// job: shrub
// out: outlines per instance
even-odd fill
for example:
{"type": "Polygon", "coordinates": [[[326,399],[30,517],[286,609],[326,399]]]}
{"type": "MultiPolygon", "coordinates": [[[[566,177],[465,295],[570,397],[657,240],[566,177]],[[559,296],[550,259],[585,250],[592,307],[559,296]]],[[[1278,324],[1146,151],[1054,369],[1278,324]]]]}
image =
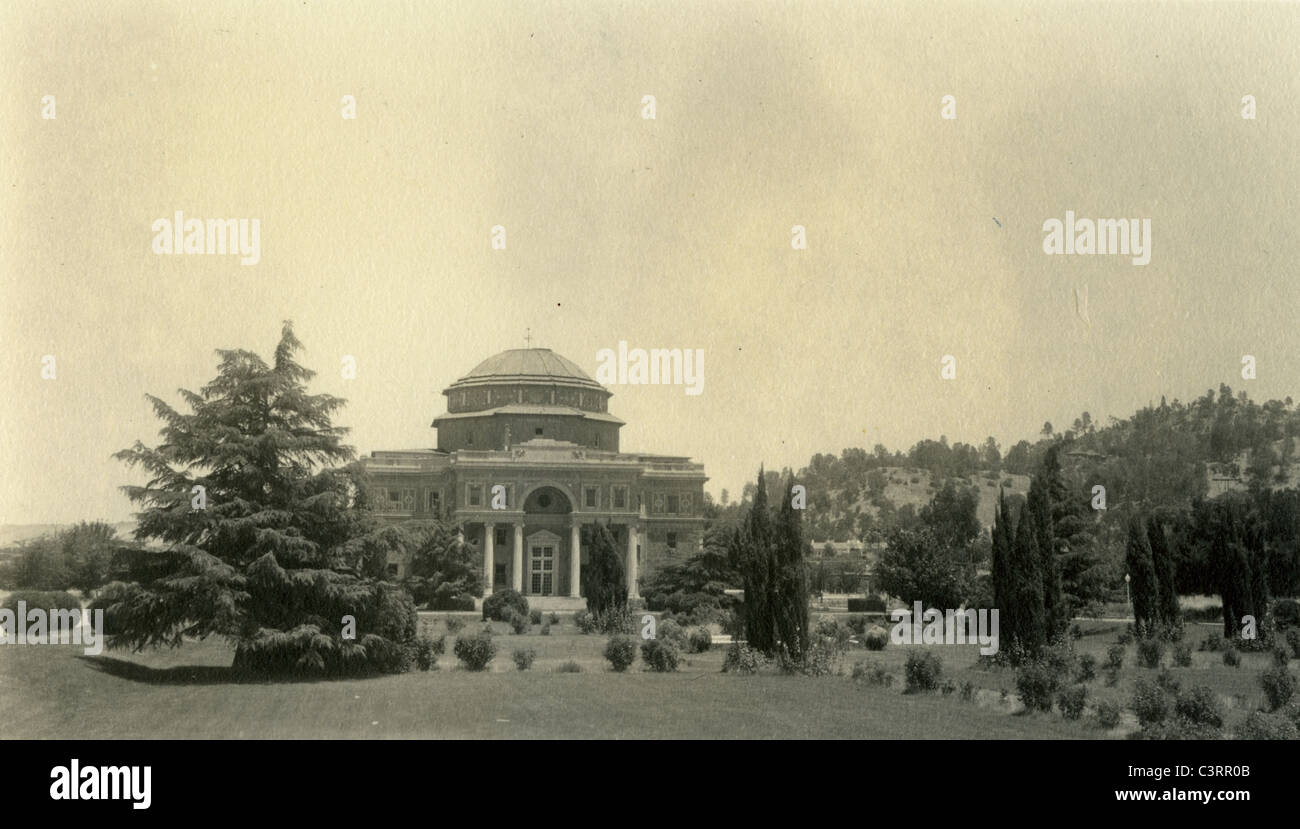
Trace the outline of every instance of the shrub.
{"type": "Polygon", "coordinates": [[[463,595],[435,593],[427,604],[428,610],[439,611],[475,611],[475,600],[473,596],[463,595]]]}
{"type": "Polygon", "coordinates": [[[1297,679],[1282,665],[1275,665],[1259,674],[1258,680],[1264,691],[1267,699],[1269,711],[1274,711],[1286,705],[1294,695],[1297,687],[1297,679]]]}
{"type": "Polygon", "coordinates": [[[941,694],[944,696],[951,696],[957,689],[956,684],[950,680],[945,680],[940,687],[941,694]]]}
{"type": "Polygon", "coordinates": [[[454,635],[464,628],[465,624],[464,620],[460,618],[452,616],[445,616],[444,621],[447,632],[454,635]]]}
{"type": "Polygon", "coordinates": [[[433,653],[438,656],[445,654],[446,642],[446,634],[442,634],[438,639],[433,640],[433,653]]]}
{"type": "Polygon", "coordinates": [[[668,620],[657,625],[655,638],[670,643],[679,651],[686,650],[689,646],[689,641],[684,629],[674,621],[668,620]]]}
{"type": "Polygon", "coordinates": [[[1156,682],[1159,687],[1170,693],[1175,694],[1180,690],[1181,684],[1169,668],[1163,668],[1157,676],[1156,682]]]}
{"type": "Polygon", "coordinates": [[[889,634],[884,628],[877,626],[873,626],[866,631],[863,639],[864,645],[868,650],[877,651],[885,649],[889,642],[889,634]]]}
{"type": "Polygon", "coordinates": [[[576,661],[568,660],[557,667],[555,672],[564,673],[578,673],[582,672],[582,668],[576,661]]]}
{"type": "Polygon", "coordinates": [[[1220,633],[1211,633],[1206,636],[1199,645],[1199,650],[1204,651],[1217,652],[1223,650],[1229,643],[1220,633]]]}
{"type": "Polygon", "coordinates": [[[631,635],[635,629],[635,621],[630,609],[625,608],[612,608],[594,615],[593,620],[596,629],[605,634],[620,634],[631,635]]]}
{"type": "Polygon", "coordinates": [[[1058,694],[1057,703],[1063,717],[1068,720],[1079,720],[1083,713],[1087,697],[1087,687],[1083,685],[1075,685],[1062,691],[1058,694]]]}
{"type": "Polygon", "coordinates": [[[1119,678],[1119,669],[1107,669],[1105,684],[1108,687],[1114,687],[1118,684],[1119,678]]]}
{"type": "Polygon", "coordinates": [[[862,614],[853,614],[846,617],[845,623],[853,633],[859,636],[865,635],[867,624],[867,617],[862,614]]]}
{"type": "Polygon", "coordinates": [[[1240,652],[1234,647],[1227,647],[1222,653],[1222,658],[1224,665],[1231,667],[1239,667],[1241,660],[1240,652]]]}
{"type": "Polygon", "coordinates": [[[1235,736],[1241,740],[1295,740],[1300,739],[1300,732],[1295,724],[1279,714],[1270,714],[1256,711],[1249,714],[1236,730],[1235,736]]]}
{"type": "Polygon", "coordinates": [[[1084,683],[1092,681],[1096,678],[1096,659],[1090,654],[1080,655],[1076,679],[1079,683],[1084,683]]]}
{"type": "Polygon", "coordinates": [[[805,653],[802,660],[796,660],[788,656],[783,649],[779,655],[782,672],[789,674],[799,674],[815,677],[827,676],[839,673],[839,664],[844,651],[831,638],[818,636],[805,653]]]}
{"type": "Polygon", "coordinates": [[[529,611],[529,620],[531,624],[541,625],[543,618],[542,610],[534,608],[529,611]]]}
{"type": "Polygon", "coordinates": [[[964,702],[974,702],[976,689],[974,685],[969,681],[965,681],[962,686],[960,693],[960,699],[964,702]]]}
{"type": "Polygon", "coordinates": [[[1069,634],[1072,639],[1077,640],[1082,639],[1083,635],[1082,629],[1078,623],[1073,623],[1069,629],[1069,634]]]}
{"type": "Polygon", "coordinates": [[[1164,654],[1165,644],[1162,639],[1152,636],[1138,641],[1137,650],[1138,662],[1143,668],[1154,669],[1159,667],[1164,654]]]}
{"type": "Polygon", "coordinates": [[[436,667],[438,656],[440,652],[439,645],[440,640],[435,640],[425,635],[421,635],[416,638],[413,647],[413,662],[420,671],[428,671],[436,667]]]}
{"type": "Polygon", "coordinates": [[[529,609],[527,599],[515,589],[505,589],[496,591],[484,599],[482,608],[483,620],[507,621],[505,613],[507,609],[511,609],[528,619],[529,609]]]}
{"type": "Polygon", "coordinates": [[[931,692],[937,689],[940,681],[942,670],[942,660],[935,654],[928,651],[922,652],[912,651],[908,655],[905,665],[906,693],[931,692]]]}
{"type": "Polygon", "coordinates": [[[1173,647],[1172,652],[1173,664],[1178,667],[1192,667],[1192,651],[1190,645],[1184,642],[1178,642],[1173,647]]]}
{"type": "Polygon", "coordinates": [[[691,629],[689,636],[689,653],[704,653],[711,649],[712,641],[711,634],[707,628],[701,627],[691,629]]]}
{"type": "Polygon", "coordinates": [[[1300,659],[1300,628],[1290,628],[1285,631],[1285,640],[1291,649],[1293,658],[1300,659]]]}
{"type": "Polygon", "coordinates": [[[1134,712],[1143,728],[1153,724],[1163,723],[1170,714],[1170,701],[1163,689],[1144,679],[1138,679],[1135,684],[1130,707],[1134,712]]]}
{"type": "Polygon", "coordinates": [[[642,659],[650,669],[656,672],[673,672],[677,670],[679,659],[678,649],[669,641],[658,639],[651,639],[643,642],[641,646],[641,653],[642,659]]]}
{"type": "Polygon", "coordinates": [[[1107,660],[1105,667],[1112,670],[1118,670],[1122,668],[1126,649],[1124,645],[1118,643],[1109,647],[1107,651],[1107,660]]]}
{"type": "Polygon", "coordinates": [[[852,678],[856,681],[864,681],[868,684],[874,686],[888,687],[892,686],[893,676],[880,664],[862,661],[855,664],[852,669],[852,678]]]}
{"type": "Polygon", "coordinates": [[[528,633],[531,627],[530,617],[514,612],[509,612],[506,620],[510,625],[514,634],[524,634],[528,633]]]}
{"type": "Polygon", "coordinates": [[[754,674],[758,671],[761,660],[759,653],[745,643],[733,642],[729,647],[723,663],[722,671],[744,674],[754,674]]]}
{"type": "Polygon", "coordinates": [[[467,670],[474,671],[480,671],[484,670],[496,654],[496,645],[490,634],[483,633],[466,636],[462,636],[457,639],[454,648],[455,655],[463,662],[467,670]]]}
{"type": "Polygon", "coordinates": [[[543,623],[540,628],[540,635],[549,636],[551,631],[551,622],[548,620],[543,623]]]}
{"type": "Polygon", "coordinates": [[[1027,709],[1032,711],[1051,712],[1053,697],[1059,687],[1059,674],[1043,661],[1034,661],[1023,665],[1017,669],[1015,682],[1020,699],[1027,709]]]}
{"type": "Polygon", "coordinates": [[[823,619],[817,626],[816,631],[817,637],[825,641],[832,650],[842,652],[848,649],[852,638],[852,631],[850,627],[834,619],[823,619]]]}
{"type": "Polygon", "coordinates": [[[1279,599],[1273,604],[1272,615],[1274,622],[1278,629],[1285,630],[1296,628],[1300,628],[1300,602],[1292,599],[1279,599]]]}
{"type": "Polygon", "coordinates": [[[595,616],[587,610],[579,610],[573,617],[575,625],[581,634],[591,634],[597,631],[595,616]]]}
{"type": "Polygon", "coordinates": [[[531,647],[515,649],[512,654],[515,665],[519,671],[524,671],[530,669],[536,657],[537,653],[536,649],[531,647]]]}
{"type": "Polygon", "coordinates": [[[1117,643],[1121,645],[1126,646],[1134,641],[1135,638],[1132,625],[1128,625],[1117,637],[1117,643]]]}
{"type": "Polygon", "coordinates": [[[1271,653],[1273,658],[1274,665],[1284,667],[1288,665],[1290,657],[1289,651],[1283,644],[1276,643],[1271,653]]]}
{"type": "Polygon", "coordinates": [[[549,616],[549,624],[554,625],[560,624],[560,618],[557,612],[552,611],[549,616]]]}
{"type": "Polygon", "coordinates": [[[636,657],[636,643],[630,636],[620,634],[610,637],[604,651],[604,657],[610,662],[614,672],[624,672],[632,665],[636,657]]]}
{"type": "Polygon", "coordinates": [[[1121,717],[1121,709],[1119,705],[1112,701],[1101,701],[1096,707],[1095,715],[1099,726],[1106,729],[1113,729],[1119,725],[1121,717]]]}
{"type": "Polygon", "coordinates": [[[1175,705],[1175,713],[1178,718],[1191,724],[1221,729],[1224,723],[1223,708],[1213,690],[1206,686],[1197,686],[1178,695],[1175,705]]]}

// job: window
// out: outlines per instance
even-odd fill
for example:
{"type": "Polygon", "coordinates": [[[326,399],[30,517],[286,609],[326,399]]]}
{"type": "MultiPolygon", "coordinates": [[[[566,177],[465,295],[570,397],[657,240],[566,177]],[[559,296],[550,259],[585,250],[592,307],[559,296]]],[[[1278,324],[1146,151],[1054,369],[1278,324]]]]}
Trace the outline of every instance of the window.
{"type": "Polygon", "coordinates": [[[674,551],[677,549],[677,533],[673,532],[666,533],[666,545],[669,550],[674,551]]]}
{"type": "Polygon", "coordinates": [[[467,501],[470,506],[481,506],[482,502],[483,490],[482,485],[476,484],[470,484],[468,487],[468,494],[467,501]]]}
{"type": "Polygon", "coordinates": [[[585,507],[592,509],[598,508],[599,504],[599,487],[585,487],[585,507]]]}
{"type": "Polygon", "coordinates": [[[440,498],[441,494],[439,490],[433,489],[426,490],[427,512],[436,515],[440,513],[440,498]]]}
{"type": "Polygon", "coordinates": [[[679,512],[679,496],[675,495],[666,495],[666,506],[665,510],[667,513],[674,514],[679,512]]]}
{"type": "Polygon", "coordinates": [[[616,509],[626,509],[627,505],[627,487],[613,487],[613,507],[616,509]]]}
{"type": "Polygon", "coordinates": [[[402,489],[390,488],[380,490],[377,500],[377,506],[381,512],[394,513],[412,513],[415,508],[415,489],[402,489]]]}
{"type": "Polygon", "coordinates": [[[551,595],[553,591],[555,552],[554,546],[532,546],[530,561],[530,593],[534,595],[551,595]]]}
{"type": "Polygon", "coordinates": [[[543,434],[543,427],[536,427],[535,430],[535,435],[540,436],[544,435],[543,434]]]}
{"type": "Polygon", "coordinates": [[[505,546],[507,542],[507,528],[499,526],[495,528],[495,544],[498,546],[505,546]]]}

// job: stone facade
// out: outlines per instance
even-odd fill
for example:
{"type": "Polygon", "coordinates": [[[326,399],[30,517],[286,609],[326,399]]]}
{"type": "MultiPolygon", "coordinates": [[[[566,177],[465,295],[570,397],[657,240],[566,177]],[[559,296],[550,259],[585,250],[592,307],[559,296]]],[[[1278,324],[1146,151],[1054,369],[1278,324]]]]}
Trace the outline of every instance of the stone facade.
{"type": "MultiPolygon", "coordinates": [[[[484,579],[489,591],[506,585],[530,596],[581,596],[580,572],[587,559],[581,527],[606,523],[623,553],[630,595],[639,596],[639,583],[664,563],[684,560],[700,551],[703,528],[703,466],[683,457],[619,452],[618,431],[623,422],[607,412],[609,392],[569,361],[545,349],[515,349],[494,356],[444,390],[448,411],[432,422],[438,433],[437,450],[377,451],[364,460],[378,514],[391,521],[440,519],[454,522],[483,555],[484,579]]],[[[404,576],[409,562],[389,562],[390,574],[404,576]]]]}

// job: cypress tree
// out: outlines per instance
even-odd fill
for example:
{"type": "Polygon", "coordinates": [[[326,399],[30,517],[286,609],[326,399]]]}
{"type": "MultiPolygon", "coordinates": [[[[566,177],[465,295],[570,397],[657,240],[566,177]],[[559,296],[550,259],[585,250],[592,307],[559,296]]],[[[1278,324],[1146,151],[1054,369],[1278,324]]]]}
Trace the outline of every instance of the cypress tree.
{"type": "Polygon", "coordinates": [[[774,557],[776,569],[771,601],[773,609],[775,637],[791,658],[799,662],[807,656],[809,638],[808,576],[805,552],[808,545],[802,537],[800,510],[795,510],[789,497],[793,484],[792,476],[786,482],[774,534],[774,557]]]}
{"type": "Polygon", "coordinates": [[[733,559],[741,573],[745,597],[744,615],[746,638],[750,646],[766,654],[774,654],[776,649],[776,635],[774,623],[774,609],[771,604],[772,589],[776,578],[776,564],[773,554],[773,529],[768,507],[764,472],[760,467],[755,495],[746,519],[733,538],[733,559]]]}
{"type": "Polygon", "coordinates": [[[1148,636],[1154,634],[1158,627],[1159,593],[1158,583],[1145,521],[1142,515],[1135,514],[1130,518],[1126,557],[1126,563],[1130,581],[1129,585],[1135,620],[1135,629],[1139,636],[1148,636]]]}
{"type": "Polygon", "coordinates": [[[1029,656],[1036,656],[1045,643],[1047,630],[1041,562],[1042,558],[1038,549],[1032,516],[1026,506],[1021,510],[1012,549],[1013,553],[1010,563],[1012,590],[1009,603],[1013,610],[1012,643],[1029,656]]]}
{"type": "Polygon", "coordinates": [[[1157,518],[1153,517],[1147,526],[1153,565],[1157,581],[1158,601],[1156,617],[1170,632],[1182,630],[1182,620],[1175,578],[1175,562],[1167,542],[1164,527],[1157,518]]]}
{"type": "Polygon", "coordinates": [[[1047,480],[1043,475],[1033,477],[1028,494],[1025,508],[1033,531],[1035,543],[1040,559],[1040,568],[1043,587],[1044,633],[1049,641],[1064,632],[1068,624],[1068,613],[1063,600],[1060,571],[1057,561],[1052,508],[1047,480]]]}

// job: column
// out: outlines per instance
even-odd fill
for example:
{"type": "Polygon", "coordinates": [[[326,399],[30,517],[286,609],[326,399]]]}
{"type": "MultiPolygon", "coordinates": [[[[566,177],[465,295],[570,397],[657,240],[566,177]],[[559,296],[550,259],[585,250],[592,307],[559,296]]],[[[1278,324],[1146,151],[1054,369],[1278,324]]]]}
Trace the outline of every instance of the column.
{"type": "Polygon", "coordinates": [[[569,576],[569,597],[578,598],[580,594],[580,542],[581,538],[580,525],[575,518],[571,525],[570,561],[569,576]]]}
{"type": "Polygon", "coordinates": [[[514,590],[522,592],[523,584],[523,523],[515,523],[513,527],[514,531],[514,542],[512,554],[512,586],[514,590]]]}
{"type": "Polygon", "coordinates": [[[627,548],[625,560],[625,570],[628,594],[629,598],[639,598],[637,590],[638,567],[636,550],[637,530],[635,525],[629,524],[627,528],[627,548]]]}
{"type": "Polygon", "coordinates": [[[485,534],[483,558],[483,579],[485,596],[491,594],[493,590],[495,525],[489,522],[485,527],[485,534]]]}

